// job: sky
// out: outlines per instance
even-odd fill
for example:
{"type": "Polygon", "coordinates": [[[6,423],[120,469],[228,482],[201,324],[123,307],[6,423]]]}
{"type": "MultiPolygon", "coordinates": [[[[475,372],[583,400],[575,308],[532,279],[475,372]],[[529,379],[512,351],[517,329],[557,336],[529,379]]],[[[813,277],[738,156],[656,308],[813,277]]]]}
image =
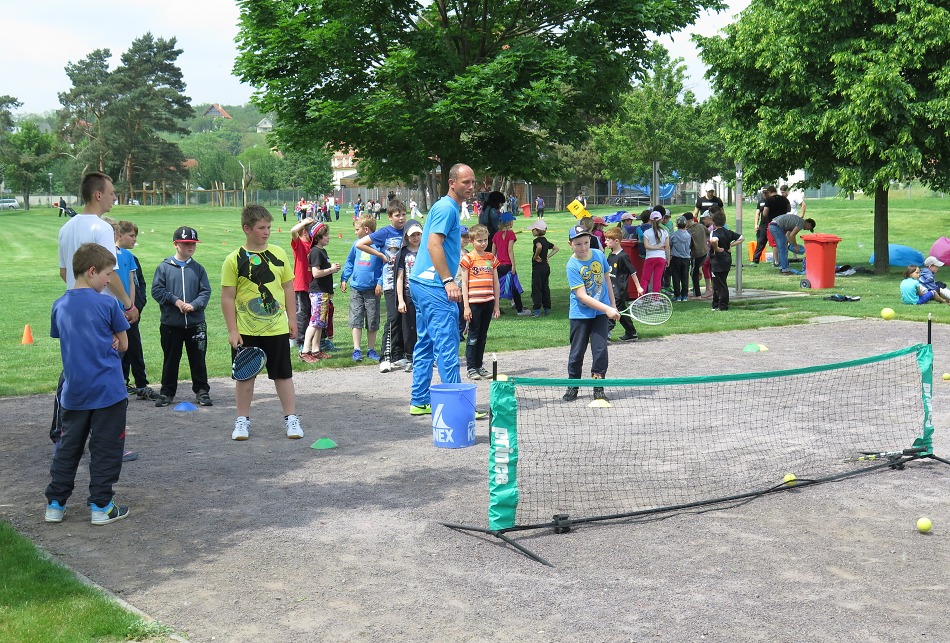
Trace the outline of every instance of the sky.
{"type": "MultiPolygon", "coordinates": [[[[60,108],[57,93],[67,91],[71,85],[64,69],[68,63],[80,61],[95,49],[108,47],[113,55],[111,69],[118,65],[119,58],[130,46],[133,40],[148,32],[156,37],[177,38],[177,47],[183,50],[178,60],[192,103],[246,104],[254,90],[232,76],[239,11],[234,0],[97,0],[92,3],[71,3],[64,0],[6,2],[0,16],[3,31],[0,46],[0,95],[12,95],[23,104],[16,113],[43,113],[60,108]]],[[[683,58],[688,72],[687,89],[692,89],[701,101],[710,94],[703,76],[705,69],[689,39],[689,34],[714,35],[748,4],[749,0],[732,0],[724,13],[703,13],[696,24],[673,37],[659,38],[674,56],[683,58]]]]}

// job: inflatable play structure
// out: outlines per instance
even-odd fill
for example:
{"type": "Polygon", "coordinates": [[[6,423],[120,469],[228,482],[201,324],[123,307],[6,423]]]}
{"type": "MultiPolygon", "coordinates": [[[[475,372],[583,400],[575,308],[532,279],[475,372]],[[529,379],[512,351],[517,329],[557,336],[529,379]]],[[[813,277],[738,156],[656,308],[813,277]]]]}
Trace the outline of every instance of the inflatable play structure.
{"type": "MultiPolygon", "coordinates": [[[[889,266],[895,266],[922,265],[925,257],[918,251],[907,246],[895,244],[888,244],[889,266]]],[[[873,252],[868,261],[873,264],[875,260],[875,256],[873,252]]],[[[948,251],[950,251],[950,239],[943,238],[948,243],[948,251]]]]}

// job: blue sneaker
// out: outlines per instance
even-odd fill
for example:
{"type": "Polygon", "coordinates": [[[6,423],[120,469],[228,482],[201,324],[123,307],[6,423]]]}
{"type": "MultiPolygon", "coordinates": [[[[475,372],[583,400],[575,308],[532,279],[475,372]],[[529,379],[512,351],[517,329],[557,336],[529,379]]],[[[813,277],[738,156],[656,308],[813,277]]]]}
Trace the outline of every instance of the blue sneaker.
{"type": "Polygon", "coordinates": [[[106,507],[100,507],[94,503],[90,503],[91,515],[91,523],[94,525],[103,525],[123,519],[127,517],[129,513],[128,506],[117,505],[114,501],[109,503],[106,507]]]}
{"type": "Polygon", "coordinates": [[[47,505],[45,513],[45,521],[51,523],[58,523],[63,521],[66,507],[59,504],[59,502],[55,500],[47,505]]]}
{"type": "Polygon", "coordinates": [[[378,353],[373,349],[372,348],[368,350],[367,355],[366,354],[367,359],[378,362],[380,361],[380,357],[378,353]]]}
{"type": "Polygon", "coordinates": [[[327,352],[333,352],[337,350],[337,349],[332,341],[328,339],[322,339],[320,345],[320,351],[327,352]]]}
{"type": "Polygon", "coordinates": [[[363,357],[361,350],[357,348],[353,351],[352,355],[352,359],[354,362],[358,362],[362,361],[363,357]]]}

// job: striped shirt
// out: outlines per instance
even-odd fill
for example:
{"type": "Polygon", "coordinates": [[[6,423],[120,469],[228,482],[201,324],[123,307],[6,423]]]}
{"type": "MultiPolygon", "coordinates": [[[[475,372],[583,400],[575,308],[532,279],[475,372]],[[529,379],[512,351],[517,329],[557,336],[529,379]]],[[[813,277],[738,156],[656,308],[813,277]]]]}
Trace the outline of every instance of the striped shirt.
{"type": "Polygon", "coordinates": [[[493,276],[500,264],[497,258],[492,254],[487,252],[481,255],[473,251],[464,255],[460,262],[460,269],[468,272],[468,300],[469,304],[489,302],[495,300],[494,289],[494,281],[493,276]]]}

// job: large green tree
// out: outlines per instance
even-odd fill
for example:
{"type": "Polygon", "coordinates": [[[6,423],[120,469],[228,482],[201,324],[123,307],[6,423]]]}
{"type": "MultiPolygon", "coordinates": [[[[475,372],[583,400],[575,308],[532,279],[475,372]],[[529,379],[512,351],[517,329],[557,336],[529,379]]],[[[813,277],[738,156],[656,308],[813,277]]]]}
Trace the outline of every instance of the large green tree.
{"type": "Polygon", "coordinates": [[[649,59],[650,67],[648,73],[624,94],[620,110],[615,117],[602,125],[593,128],[594,144],[602,159],[604,177],[650,184],[654,163],[659,163],[663,177],[678,176],[680,180],[705,180],[723,171],[725,160],[721,154],[711,153],[716,149],[717,137],[708,122],[715,112],[698,104],[693,93],[683,89],[687,69],[680,58],[671,59],[667,50],[658,44],[653,50],[649,59]]]}
{"type": "Polygon", "coordinates": [[[281,147],[355,149],[359,157],[361,179],[368,184],[388,180],[408,181],[440,164],[444,169],[461,160],[488,174],[530,178],[555,175],[559,156],[548,152],[553,143],[572,144],[582,140],[592,119],[612,114],[631,76],[639,71],[652,34],[671,33],[694,21],[701,8],[722,8],[722,0],[469,0],[418,2],[403,0],[239,0],[241,14],[236,73],[257,88],[256,99],[263,111],[277,114],[281,147]]]}
{"type": "Polygon", "coordinates": [[[26,121],[19,124],[18,130],[8,135],[0,156],[0,162],[4,164],[3,174],[9,187],[20,192],[23,196],[25,209],[30,209],[30,196],[34,190],[34,186],[45,188],[48,184],[47,174],[55,154],[55,136],[50,133],[42,133],[38,125],[32,122],[26,121]]]}
{"type": "MultiPolygon", "coordinates": [[[[16,98],[8,95],[2,95],[0,98],[0,159],[2,159],[9,153],[9,135],[13,131],[14,123],[12,111],[22,105],[16,98]]],[[[0,160],[0,183],[4,182],[4,163],[0,160]]]]}
{"type": "Polygon", "coordinates": [[[120,191],[127,191],[144,182],[165,181],[174,186],[181,181],[183,157],[177,144],[168,140],[168,135],[188,133],[178,122],[191,116],[192,111],[177,60],[182,50],[176,47],[176,39],[154,38],[150,32],[134,41],[115,70],[109,72],[108,63],[112,53],[106,49],[96,50],[80,62],[67,64],[66,71],[74,86],[67,92],[60,94],[62,132],[73,148],[72,154],[83,171],[96,169],[113,175],[120,191]]]}
{"type": "Polygon", "coordinates": [[[887,194],[892,181],[918,179],[936,190],[950,190],[950,39],[947,35],[950,13],[946,3],[923,0],[841,0],[831,3],[818,0],[754,0],[722,37],[696,38],[727,122],[723,128],[729,153],[744,163],[747,179],[758,183],[804,167],[810,185],[830,180],[847,189],[862,189],[875,194],[874,241],[876,272],[888,271],[887,194]]]}

